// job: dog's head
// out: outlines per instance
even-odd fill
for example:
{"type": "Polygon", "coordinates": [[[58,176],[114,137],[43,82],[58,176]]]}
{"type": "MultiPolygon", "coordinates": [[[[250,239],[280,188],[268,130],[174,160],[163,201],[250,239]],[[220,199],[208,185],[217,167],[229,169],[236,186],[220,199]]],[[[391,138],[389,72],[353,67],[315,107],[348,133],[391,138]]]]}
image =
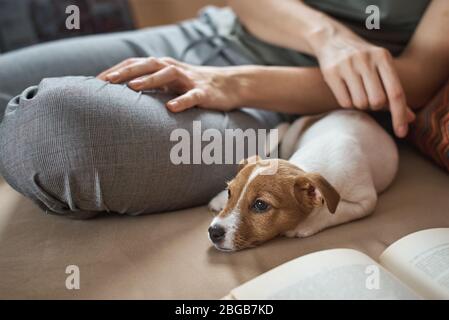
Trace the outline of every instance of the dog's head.
{"type": "Polygon", "coordinates": [[[326,205],[330,212],[334,213],[340,198],[338,193],[321,175],[313,173],[307,173],[285,160],[275,159],[262,160],[257,157],[253,157],[240,163],[237,176],[228,183],[228,199],[225,207],[213,220],[209,228],[209,238],[217,249],[225,251],[232,251],[255,246],[293,229],[316,208],[326,205]],[[265,174],[272,167],[278,168],[273,174],[265,174]],[[272,161],[277,161],[273,167],[272,161]]]}

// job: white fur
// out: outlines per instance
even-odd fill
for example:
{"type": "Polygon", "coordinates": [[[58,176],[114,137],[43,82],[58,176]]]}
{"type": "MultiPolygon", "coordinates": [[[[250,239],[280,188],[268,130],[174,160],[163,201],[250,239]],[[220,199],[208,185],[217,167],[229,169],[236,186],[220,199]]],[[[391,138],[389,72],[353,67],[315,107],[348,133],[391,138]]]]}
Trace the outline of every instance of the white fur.
{"type": "MultiPolygon", "coordinates": [[[[294,152],[289,161],[305,171],[319,173],[339,192],[341,199],[335,213],[331,215],[326,206],[314,210],[302,223],[288,231],[285,235],[292,237],[304,237],[312,235],[326,228],[353,220],[361,218],[373,212],[377,202],[377,194],[386,189],[391,183],[396,175],[398,163],[398,151],[393,139],[368,115],[362,112],[345,110],[332,112],[312,123],[304,130],[295,143],[294,152]]],[[[295,122],[304,122],[309,119],[302,117],[295,122]]]]}
{"type": "Polygon", "coordinates": [[[228,194],[227,190],[223,190],[218,194],[209,202],[208,206],[211,211],[215,212],[219,212],[223,210],[227,202],[228,198],[228,194]]]}
{"type": "Polygon", "coordinates": [[[215,247],[220,250],[227,251],[234,250],[234,241],[235,233],[240,222],[240,211],[233,211],[229,214],[223,218],[217,216],[212,220],[211,227],[218,224],[226,230],[225,239],[219,245],[215,244],[215,247]]]}

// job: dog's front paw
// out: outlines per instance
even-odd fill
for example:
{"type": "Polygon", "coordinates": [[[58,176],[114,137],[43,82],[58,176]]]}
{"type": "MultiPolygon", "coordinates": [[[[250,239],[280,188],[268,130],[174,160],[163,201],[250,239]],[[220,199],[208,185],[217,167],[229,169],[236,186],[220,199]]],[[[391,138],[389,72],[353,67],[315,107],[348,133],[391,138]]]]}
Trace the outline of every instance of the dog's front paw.
{"type": "Polygon", "coordinates": [[[286,232],[285,231],[284,236],[291,238],[303,238],[311,236],[317,233],[318,231],[311,228],[298,228],[286,232]]]}
{"type": "Polygon", "coordinates": [[[291,230],[283,233],[284,236],[290,238],[294,238],[298,236],[296,236],[296,232],[295,230],[291,230]]]}
{"type": "Polygon", "coordinates": [[[208,206],[209,210],[210,210],[214,212],[219,212],[223,210],[226,205],[228,198],[228,193],[226,189],[218,194],[209,202],[208,206]]]}

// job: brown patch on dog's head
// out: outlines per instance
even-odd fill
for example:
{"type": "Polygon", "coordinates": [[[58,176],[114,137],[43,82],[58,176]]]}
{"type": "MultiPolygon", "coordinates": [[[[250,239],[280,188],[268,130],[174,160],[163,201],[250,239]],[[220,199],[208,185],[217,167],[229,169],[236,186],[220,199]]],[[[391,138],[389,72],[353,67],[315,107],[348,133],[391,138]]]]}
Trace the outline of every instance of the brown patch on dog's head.
{"type": "Polygon", "coordinates": [[[335,212],[339,199],[339,195],[331,185],[319,174],[307,173],[287,161],[278,159],[265,160],[257,159],[252,159],[240,165],[238,175],[228,184],[229,198],[225,207],[214,220],[211,225],[222,228],[224,232],[224,238],[214,243],[217,248],[223,250],[237,250],[257,245],[295,228],[300,223],[316,208],[322,206],[326,203],[330,212],[335,212]],[[269,161],[277,161],[277,170],[275,174],[266,175],[262,172],[269,166],[269,161]]]}

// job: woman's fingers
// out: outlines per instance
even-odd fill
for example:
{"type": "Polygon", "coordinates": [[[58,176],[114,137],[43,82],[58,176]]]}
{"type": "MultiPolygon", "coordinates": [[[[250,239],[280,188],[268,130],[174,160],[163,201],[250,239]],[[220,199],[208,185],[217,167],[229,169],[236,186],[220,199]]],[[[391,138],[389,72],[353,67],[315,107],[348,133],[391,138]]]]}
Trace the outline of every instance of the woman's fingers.
{"type": "Polygon", "coordinates": [[[113,83],[123,83],[144,75],[155,72],[165,67],[166,65],[155,58],[147,58],[131,64],[123,66],[105,75],[105,79],[113,83]]]}
{"type": "Polygon", "coordinates": [[[97,75],[97,78],[102,79],[100,80],[106,81],[106,75],[107,75],[125,66],[138,62],[142,58],[129,58],[119,63],[97,75]]]}
{"type": "Polygon", "coordinates": [[[362,78],[355,69],[354,69],[349,65],[345,65],[343,69],[342,75],[346,85],[350,93],[352,102],[355,107],[359,109],[367,109],[369,105],[367,94],[363,83],[362,78]]]}
{"type": "Polygon", "coordinates": [[[408,106],[406,102],[405,94],[395,69],[390,63],[385,60],[379,63],[378,70],[388,97],[389,106],[392,117],[392,120],[395,133],[398,137],[402,138],[406,136],[408,132],[408,123],[414,120],[414,114],[408,106]]]}
{"type": "MultiPolygon", "coordinates": [[[[371,66],[371,57],[362,55],[354,61],[350,61],[341,65],[339,76],[343,79],[349,93],[352,105],[359,109],[366,109],[370,107],[374,110],[381,110],[388,102],[392,118],[393,126],[397,137],[405,137],[408,132],[408,124],[414,120],[415,116],[413,112],[408,106],[406,102],[405,94],[396,71],[393,66],[388,51],[381,49],[376,57],[376,68],[371,66]]],[[[339,104],[343,106],[344,96],[342,86],[338,81],[338,77],[335,75],[331,76],[327,75],[327,81],[337,99],[339,104]]]]}
{"type": "Polygon", "coordinates": [[[144,76],[136,79],[129,82],[129,87],[135,90],[146,90],[160,88],[164,86],[169,84],[174,81],[186,81],[188,80],[186,76],[178,67],[172,66],[168,66],[150,75],[144,76]]]}
{"type": "Polygon", "coordinates": [[[364,87],[365,87],[368,98],[369,105],[372,110],[380,110],[386,106],[387,102],[387,98],[383,88],[382,83],[376,69],[365,66],[360,72],[363,82],[364,87]]]}
{"type": "Polygon", "coordinates": [[[407,108],[407,119],[408,123],[409,123],[413,122],[416,118],[416,116],[414,112],[409,108],[407,108]]]}
{"type": "Polygon", "coordinates": [[[350,108],[353,106],[350,95],[347,88],[345,83],[343,80],[335,70],[330,70],[325,76],[326,83],[327,83],[336,98],[339,105],[344,108],[350,108]]]}
{"type": "Polygon", "coordinates": [[[195,88],[180,96],[172,100],[167,103],[167,107],[170,111],[175,112],[180,112],[193,107],[200,105],[204,100],[205,96],[204,91],[198,88],[195,88]]]}

